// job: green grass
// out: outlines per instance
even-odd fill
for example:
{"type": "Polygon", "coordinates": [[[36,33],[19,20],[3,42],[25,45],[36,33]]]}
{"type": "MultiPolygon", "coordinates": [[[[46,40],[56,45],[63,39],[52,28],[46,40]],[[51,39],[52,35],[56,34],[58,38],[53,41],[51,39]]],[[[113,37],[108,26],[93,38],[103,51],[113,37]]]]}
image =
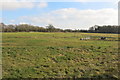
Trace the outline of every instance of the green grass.
{"type": "Polygon", "coordinates": [[[105,77],[114,78],[118,78],[118,40],[118,35],[116,34],[108,34],[88,33],[53,33],[33,32],[22,32],[20,33],[3,33],[3,44],[2,48],[3,64],[3,78],[54,78],[95,78],[93,77],[100,78],[107,78],[105,77]],[[106,40],[98,40],[99,35],[100,36],[111,37],[113,38],[109,38],[106,40]],[[88,40],[78,40],[81,38],[86,37],[91,35],[92,39],[88,40]]]}

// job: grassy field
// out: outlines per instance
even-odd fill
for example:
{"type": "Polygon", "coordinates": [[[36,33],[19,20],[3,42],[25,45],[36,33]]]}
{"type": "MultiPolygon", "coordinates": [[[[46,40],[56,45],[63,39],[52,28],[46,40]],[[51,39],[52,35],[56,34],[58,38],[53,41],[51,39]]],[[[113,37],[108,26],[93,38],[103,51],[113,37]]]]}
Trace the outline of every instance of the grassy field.
{"type": "Polygon", "coordinates": [[[113,78],[118,78],[118,35],[116,34],[109,34],[89,33],[52,33],[32,32],[22,32],[20,33],[3,33],[2,51],[3,61],[3,78],[108,78],[106,77],[113,78]],[[99,40],[99,36],[109,37],[111,37],[106,40],[99,40]],[[80,38],[84,38],[85,37],[91,37],[91,39],[89,40],[80,40],[80,38]]]}

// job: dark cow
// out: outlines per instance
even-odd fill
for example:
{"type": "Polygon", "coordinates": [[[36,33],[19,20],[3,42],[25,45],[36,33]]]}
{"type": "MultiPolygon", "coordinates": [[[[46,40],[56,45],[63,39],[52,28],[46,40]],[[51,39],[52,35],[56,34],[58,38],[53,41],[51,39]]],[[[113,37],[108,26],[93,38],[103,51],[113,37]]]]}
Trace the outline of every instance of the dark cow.
{"type": "Polygon", "coordinates": [[[107,38],[105,37],[101,37],[101,40],[105,40],[107,38]]]}

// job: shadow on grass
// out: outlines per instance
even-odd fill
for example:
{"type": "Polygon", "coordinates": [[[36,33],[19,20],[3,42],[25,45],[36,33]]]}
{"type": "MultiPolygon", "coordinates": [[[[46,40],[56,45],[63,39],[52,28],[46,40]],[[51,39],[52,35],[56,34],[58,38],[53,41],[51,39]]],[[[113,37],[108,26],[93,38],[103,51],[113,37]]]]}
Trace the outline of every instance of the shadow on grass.
{"type": "Polygon", "coordinates": [[[1,80],[120,80],[120,79],[111,75],[107,74],[102,74],[100,75],[96,75],[91,77],[93,78],[83,78],[85,77],[81,78],[74,78],[76,77],[70,78],[4,78],[1,80]]]}

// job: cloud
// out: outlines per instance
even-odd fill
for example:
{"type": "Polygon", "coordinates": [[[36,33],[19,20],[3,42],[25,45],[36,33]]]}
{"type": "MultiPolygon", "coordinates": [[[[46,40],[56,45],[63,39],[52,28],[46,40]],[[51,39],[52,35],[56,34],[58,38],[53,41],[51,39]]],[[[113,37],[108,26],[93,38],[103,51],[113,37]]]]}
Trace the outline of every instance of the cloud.
{"type": "Polygon", "coordinates": [[[2,18],[0,16],[0,22],[2,22],[2,18]]]}
{"type": "Polygon", "coordinates": [[[47,7],[48,4],[45,2],[40,2],[38,5],[39,8],[42,8],[47,7]]]}
{"type": "Polygon", "coordinates": [[[23,22],[18,23],[21,24],[28,24],[30,23],[23,22]]]}
{"type": "Polygon", "coordinates": [[[34,4],[29,2],[30,3],[26,2],[28,3],[24,2],[3,2],[2,5],[1,5],[3,10],[13,10],[21,8],[33,8],[34,6],[34,4]]]}
{"type": "Polygon", "coordinates": [[[52,24],[59,28],[63,28],[63,29],[67,28],[74,29],[87,29],[92,26],[97,25],[117,25],[118,23],[117,19],[118,20],[117,12],[118,14],[117,10],[111,8],[109,9],[110,8],[106,9],[92,10],[91,9],[87,10],[81,10],[74,8],[63,8],[65,9],[61,9],[50,12],[45,14],[33,16],[27,16],[21,17],[21,20],[24,21],[37,25],[41,25],[44,26],[48,24],[52,24]]]}
{"type": "Polygon", "coordinates": [[[45,2],[43,1],[50,2],[118,2],[120,0],[31,0],[29,1],[40,2],[45,2]]]}
{"type": "Polygon", "coordinates": [[[38,1],[36,0],[4,0],[0,1],[1,2],[27,2],[38,1]]]}
{"type": "Polygon", "coordinates": [[[118,0],[74,0],[72,1],[84,2],[111,2],[120,1],[118,0]]]}
{"type": "Polygon", "coordinates": [[[35,2],[32,2],[36,0],[29,0],[31,1],[25,0],[6,0],[2,2],[0,2],[0,9],[5,10],[14,10],[22,8],[35,8],[33,7],[42,8],[47,7],[47,2],[40,2],[40,4],[36,4],[35,2]]]}
{"type": "Polygon", "coordinates": [[[40,8],[44,8],[48,6],[47,2],[111,2],[116,3],[120,0],[4,0],[0,1],[0,11],[1,9],[6,10],[14,10],[22,8],[32,8],[36,7],[40,8]],[[38,2],[40,4],[35,4],[35,2],[38,2]]]}

